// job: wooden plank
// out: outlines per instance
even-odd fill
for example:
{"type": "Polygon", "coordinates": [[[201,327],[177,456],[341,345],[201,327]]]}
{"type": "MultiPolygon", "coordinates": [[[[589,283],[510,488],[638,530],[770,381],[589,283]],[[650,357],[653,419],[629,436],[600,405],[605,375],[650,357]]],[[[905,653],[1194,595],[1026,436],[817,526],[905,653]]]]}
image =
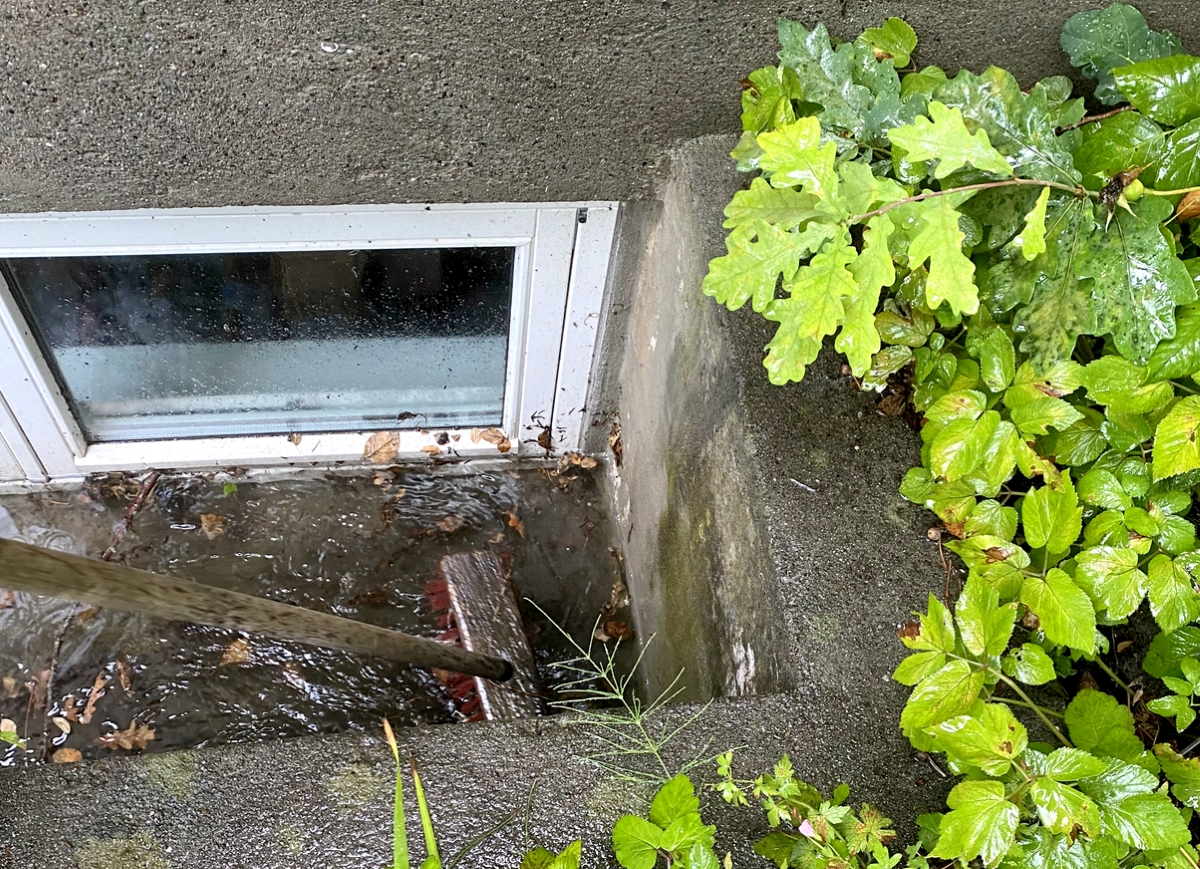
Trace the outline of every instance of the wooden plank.
{"type": "Polygon", "coordinates": [[[147,572],[8,540],[0,540],[0,587],[57,597],[82,603],[148,614],[164,618],[257,633],[319,646],[384,657],[419,666],[444,669],[492,679],[504,679],[515,670],[508,662],[447,644],[208,585],[174,579],[147,572]]]}
{"type": "Polygon", "coordinates": [[[499,557],[489,550],[445,555],[439,562],[439,573],[447,588],[455,625],[464,648],[474,652],[507,660],[513,665],[513,677],[503,683],[476,677],[476,692],[486,720],[512,720],[537,716],[544,712],[541,687],[534,658],[508,573],[499,557]]]}

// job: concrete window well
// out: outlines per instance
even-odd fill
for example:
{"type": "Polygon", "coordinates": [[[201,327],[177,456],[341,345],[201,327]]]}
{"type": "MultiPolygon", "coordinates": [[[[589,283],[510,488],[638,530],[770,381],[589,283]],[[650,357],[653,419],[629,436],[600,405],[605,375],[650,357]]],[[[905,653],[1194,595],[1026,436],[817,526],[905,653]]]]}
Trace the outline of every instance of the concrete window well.
{"type": "MultiPolygon", "coordinates": [[[[530,848],[583,842],[582,866],[615,867],[612,826],[625,813],[647,815],[652,779],[693,760],[703,822],[717,825],[716,852],[738,868],[772,866],[752,848],[769,831],[762,810],[727,805],[713,789],[716,754],[733,748],[736,777],[753,780],[786,754],[800,779],[881,807],[905,844],[916,840],[918,814],[942,810],[955,778],[898,731],[909,688],[890,679],[905,650],[896,635],[954,570],[927,532],[935,519],[896,491],[920,456],[920,435],[856,385],[829,344],[797,384],[772,386],[761,361],[774,326],[747,309],[730,313],[700,291],[710,260],[725,253],[724,207],[750,180],[735,169],[742,76],[777,60],[775,21],[781,14],[847,39],[896,14],[920,33],[920,63],[953,70],[1006,66],[1025,88],[1050,75],[1074,75],[1056,41],[1067,16],[1096,4],[700,0],[522,3],[494,0],[50,3],[34,0],[0,9],[0,640],[0,730],[14,738],[0,741],[0,869],[376,869],[392,865],[396,760],[403,769],[412,850],[423,853],[409,757],[422,781],[446,866],[513,869],[530,848]],[[600,677],[577,659],[587,651],[648,717],[648,733],[673,736],[658,756],[627,740],[600,677]],[[584,714],[563,711],[562,702],[592,696],[584,714]]],[[[1141,11],[1200,47],[1192,3],[1145,0],[1141,11]]]]}

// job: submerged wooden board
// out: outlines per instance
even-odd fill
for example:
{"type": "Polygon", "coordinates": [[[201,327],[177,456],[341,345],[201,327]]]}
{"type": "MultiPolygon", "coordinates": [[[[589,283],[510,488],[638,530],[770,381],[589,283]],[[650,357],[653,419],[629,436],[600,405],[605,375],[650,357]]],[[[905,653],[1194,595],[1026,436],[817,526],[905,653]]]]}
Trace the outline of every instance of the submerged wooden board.
{"type": "Polygon", "coordinates": [[[439,572],[446,585],[455,624],[464,648],[477,654],[500,657],[510,662],[514,670],[512,678],[502,683],[479,677],[474,679],[482,711],[487,720],[509,720],[537,716],[543,712],[542,693],[535,662],[507,570],[497,555],[486,550],[444,556],[439,563],[439,572]]]}

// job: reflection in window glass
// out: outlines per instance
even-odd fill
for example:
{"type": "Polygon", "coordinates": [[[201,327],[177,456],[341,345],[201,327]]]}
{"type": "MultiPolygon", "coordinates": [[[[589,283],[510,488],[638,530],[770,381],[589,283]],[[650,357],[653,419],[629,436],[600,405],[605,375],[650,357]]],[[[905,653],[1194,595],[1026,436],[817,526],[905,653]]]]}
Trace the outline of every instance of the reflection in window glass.
{"type": "Polygon", "coordinates": [[[397,426],[447,427],[498,425],[501,421],[514,264],[513,248],[448,248],[442,249],[17,258],[0,261],[0,270],[21,305],[90,442],[230,435],[372,430],[397,426]]]}

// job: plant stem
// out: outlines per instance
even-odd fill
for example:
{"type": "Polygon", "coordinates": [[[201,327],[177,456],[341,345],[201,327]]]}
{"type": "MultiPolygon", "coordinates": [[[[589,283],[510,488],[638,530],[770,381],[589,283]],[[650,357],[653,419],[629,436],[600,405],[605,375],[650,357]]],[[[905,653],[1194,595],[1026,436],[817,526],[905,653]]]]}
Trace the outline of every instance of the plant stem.
{"type": "Polygon", "coordinates": [[[1056,128],[1056,134],[1060,135],[1064,132],[1079,128],[1088,124],[1101,121],[1132,109],[1133,107],[1129,105],[1125,105],[1099,114],[1085,117],[1074,123],[1056,128]]]}
{"type": "Polygon", "coordinates": [[[1069,192],[1080,198],[1088,197],[1097,198],[1099,194],[1079,186],[1073,186],[1051,181],[1021,178],[1012,178],[1004,180],[967,185],[936,191],[928,191],[887,204],[876,209],[850,218],[849,223],[856,224],[885,213],[898,207],[915,202],[960,192],[974,191],[1014,186],[1029,186],[1048,187],[1069,192]]]}
{"type": "Polygon", "coordinates": [[[1128,695],[1132,694],[1130,687],[1099,657],[1094,660],[1098,667],[1126,692],[1128,695]]]}
{"type": "Polygon", "coordinates": [[[1174,387],[1182,390],[1190,394],[1195,395],[1200,394],[1197,390],[1182,383],[1177,380],[1170,380],[1169,383],[1174,387]]]}
{"type": "Polygon", "coordinates": [[[1060,719],[1064,718],[1063,714],[1053,710],[1024,702],[1024,701],[1012,698],[1000,697],[993,695],[991,699],[997,701],[1030,709],[1035,711],[1039,710],[1044,713],[1060,719]]]}
{"type": "Polygon", "coordinates": [[[1200,186],[1195,186],[1191,187],[1169,190],[1159,190],[1147,187],[1143,191],[1145,195],[1168,196],[1184,194],[1200,190],[1200,186]]]}
{"type": "Polygon", "coordinates": [[[997,673],[998,678],[1015,692],[1037,715],[1042,722],[1064,746],[1073,748],[1072,744],[1050,720],[1046,713],[1039,705],[1035,704],[1032,700],[1015,681],[1001,673],[997,673]]]}

